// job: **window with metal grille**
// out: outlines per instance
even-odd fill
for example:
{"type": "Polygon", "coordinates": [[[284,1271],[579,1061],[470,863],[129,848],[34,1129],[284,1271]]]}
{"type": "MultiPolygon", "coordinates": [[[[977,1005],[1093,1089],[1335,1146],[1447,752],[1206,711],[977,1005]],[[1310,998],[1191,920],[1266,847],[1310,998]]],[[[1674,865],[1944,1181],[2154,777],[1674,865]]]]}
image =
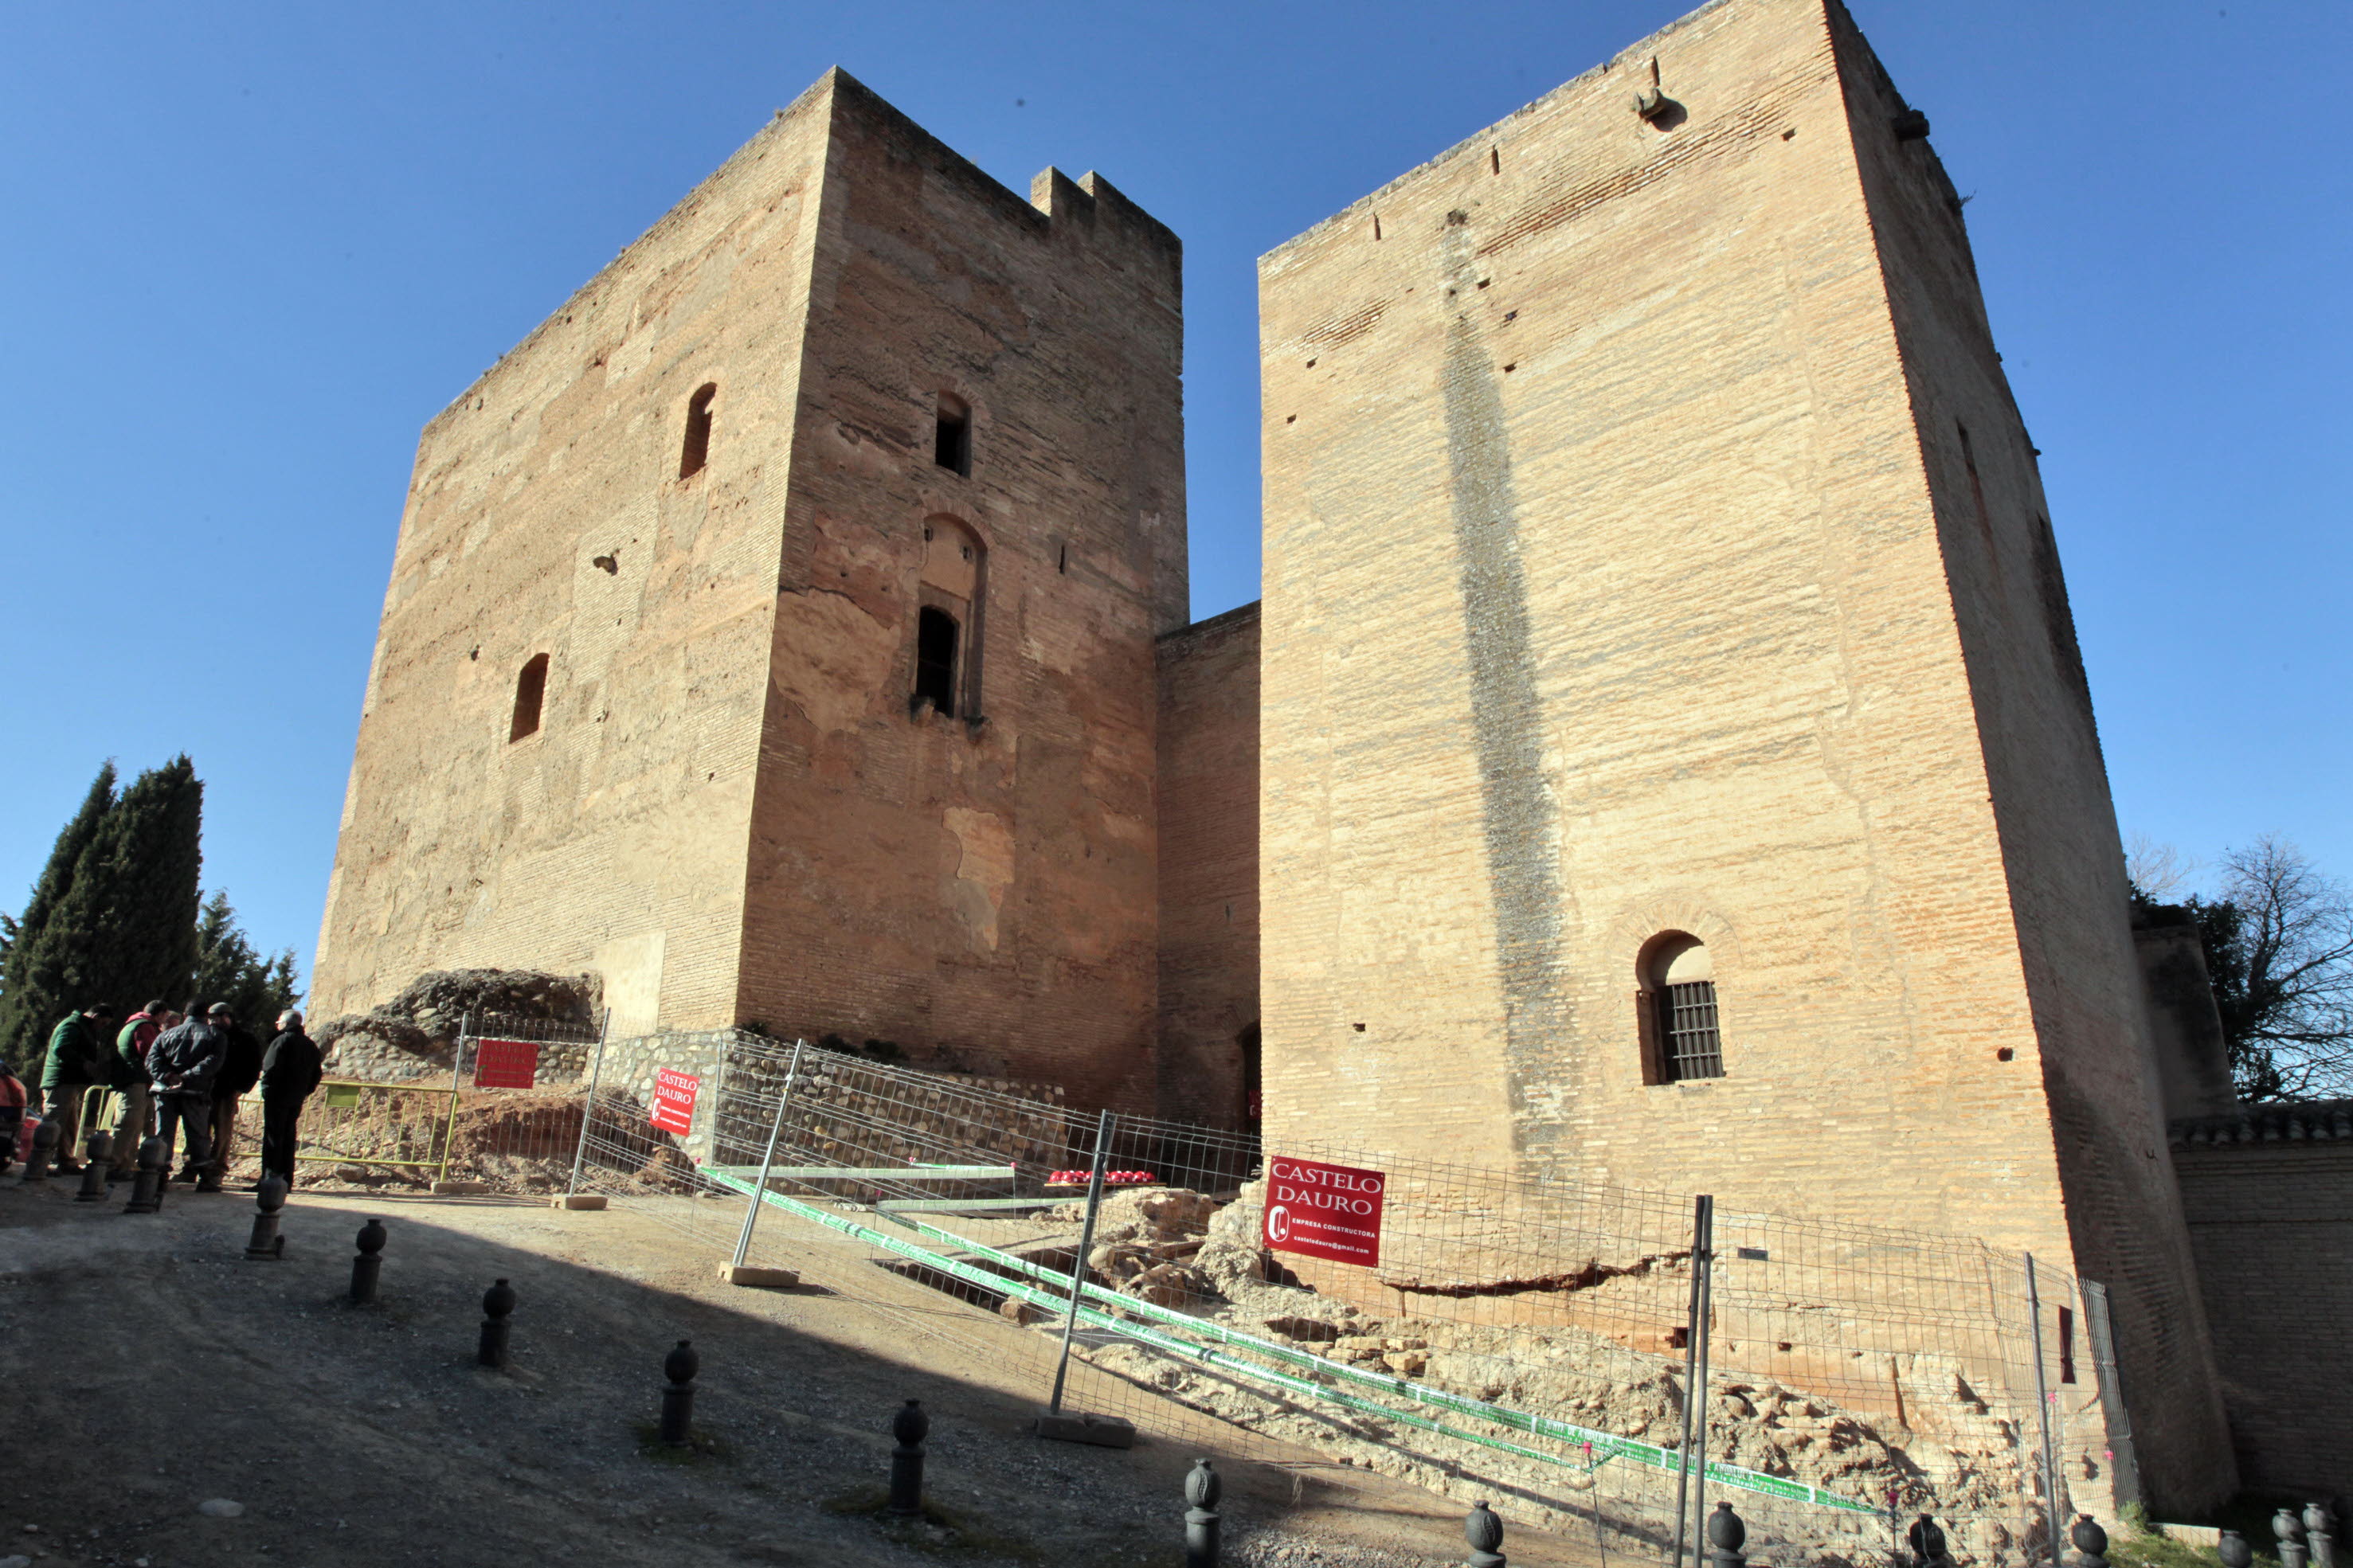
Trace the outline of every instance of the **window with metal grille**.
{"type": "Polygon", "coordinates": [[[1711,979],[1663,984],[1657,993],[1661,1077],[1664,1082],[1725,1077],[1715,992],[1711,979]]]}

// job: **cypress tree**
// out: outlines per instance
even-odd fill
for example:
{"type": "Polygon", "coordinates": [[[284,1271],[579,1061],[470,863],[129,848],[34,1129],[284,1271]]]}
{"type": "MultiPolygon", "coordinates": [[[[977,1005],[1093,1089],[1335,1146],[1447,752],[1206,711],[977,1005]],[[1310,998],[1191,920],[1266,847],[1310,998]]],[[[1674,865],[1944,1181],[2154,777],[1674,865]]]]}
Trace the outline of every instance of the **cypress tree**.
{"type": "Polygon", "coordinates": [[[39,1061],[54,1023],[79,1000],[91,959],[85,935],[59,915],[73,900],[77,884],[95,839],[116,805],[116,772],[111,760],[100,769],[79,811],[65,826],[21,916],[0,973],[0,1053],[19,1074],[37,1078],[39,1061]]]}
{"type": "Polygon", "coordinates": [[[90,910],[91,944],[97,963],[96,986],[128,1013],[155,996],[176,1005],[194,976],[197,960],[202,785],[185,753],[162,767],[147,771],[124,791],[93,842],[94,858],[105,878],[106,898],[90,910]]]}
{"type": "Polygon", "coordinates": [[[192,995],[206,1006],[227,1002],[241,1025],[266,1039],[280,1013],[295,1005],[300,998],[291,948],[266,960],[257,952],[237,924],[226,893],[216,890],[205,902],[195,928],[197,948],[196,980],[192,995]]]}

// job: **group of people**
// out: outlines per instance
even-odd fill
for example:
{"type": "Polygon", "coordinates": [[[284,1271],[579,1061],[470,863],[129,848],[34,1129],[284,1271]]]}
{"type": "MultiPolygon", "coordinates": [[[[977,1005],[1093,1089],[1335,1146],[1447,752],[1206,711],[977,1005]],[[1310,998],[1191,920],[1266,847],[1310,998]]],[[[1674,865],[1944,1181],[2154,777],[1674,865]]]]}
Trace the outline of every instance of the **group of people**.
{"type": "Polygon", "coordinates": [[[0,1172],[14,1159],[28,1110],[58,1127],[56,1171],[72,1174],[83,1169],[76,1155],[87,1132],[111,1130],[107,1180],[126,1180],[136,1172],[140,1144],[150,1136],[161,1136],[165,1168],[183,1143],[184,1163],[174,1180],[195,1183],[198,1191],[219,1191],[236,1152],[238,1101],[259,1085],[263,1105],[262,1174],[293,1179],[301,1108],[323,1078],[322,1052],[303,1030],[301,1014],[291,1009],[279,1016],[277,1034],[266,1049],[240,1025],[228,1003],[175,1010],[158,999],[122,1021],[106,1003],[92,1003],[62,1018],[50,1034],[37,1099],[4,1063],[0,1063],[0,1172]]]}

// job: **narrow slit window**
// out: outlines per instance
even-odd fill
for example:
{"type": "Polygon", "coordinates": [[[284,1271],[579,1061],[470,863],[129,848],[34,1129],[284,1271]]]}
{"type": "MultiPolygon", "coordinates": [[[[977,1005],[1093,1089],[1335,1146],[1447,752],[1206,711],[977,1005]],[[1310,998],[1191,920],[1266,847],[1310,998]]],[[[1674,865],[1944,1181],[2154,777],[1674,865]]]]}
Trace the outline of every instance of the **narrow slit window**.
{"type": "Polygon", "coordinates": [[[969,407],[958,398],[944,393],[939,395],[936,416],[934,454],[936,466],[953,470],[961,475],[969,475],[971,460],[971,420],[969,407]]]}
{"type": "Polygon", "coordinates": [[[715,384],[706,384],[693,394],[688,406],[679,472],[680,479],[690,477],[704,468],[708,459],[712,417],[712,410],[716,392],[715,384]]]}
{"type": "Polygon", "coordinates": [[[955,694],[960,631],[956,619],[945,611],[927,605],[919,610],[914,699],[919,707],[924,700],[944,716],[954,717],[956,711],[955,694]]]}
{"type": "Polygon", "coordinates": [[[517,679],[510,731],[510,743],[535,733],[540,728],[550,657],[543,653],[533,657],[522,668],[517,679]]]}
{"type": "Polygon", "coordinates": [[[2059,1380],[2063,1384],[2077,1383],[2074,1342],[2074,1314],[2072,1307],[2062,1305],[2057,1308],[2059,1380]]]}

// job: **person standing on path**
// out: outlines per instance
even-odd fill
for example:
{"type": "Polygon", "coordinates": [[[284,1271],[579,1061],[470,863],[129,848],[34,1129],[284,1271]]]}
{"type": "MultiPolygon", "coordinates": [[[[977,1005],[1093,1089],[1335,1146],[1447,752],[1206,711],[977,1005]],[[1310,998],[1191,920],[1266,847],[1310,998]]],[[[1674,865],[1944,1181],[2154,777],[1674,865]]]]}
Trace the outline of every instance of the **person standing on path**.
{"type": "Polygon", "coordinates": [[[235,1158],[238,1101],[259,1082],[263,1051],[257,1038],[238,1024],[228,1003],[214,1003],[208,1011],[208,1022],[224,1041],[223,1064],[213,1083],[209,1129],[216,1183],[225,1179],[235,1158]]]}
{"type": "Polygon", "coordinates": [[[259,1079],[263,1104],[262,1172],[264,1178],[275,1173],[291,1184],[294,1178],[299,1120],[305,1099],[317,1089],[322,1078],[322,1054],[303,1030],[302,1015],[290,1009],[278,1018],[279,1032],[265,1053],[259,1079]]]}
{"type": "Polygon", "coordinates": [[[105,1080],[109,1071],[101,1030],[110,1028],[117,1016],[111,1004],[94,1003],[63,1018],[52,1031],[41,1082],[45,1120],[55,1121],[58,1128],[56,1171],[60,1175],[79,1173],[82,1164],[72,1157],[80,1136],[87,1091],[105,1080]]]}
{"type": "Polygon", "coordinates": [[[109,1080],[116,1091],[117,1106],[109,1181],[128,1180],[135,1173],[137,1148],[153,1129],[153,1105],[145,1063],[146,1054],[155,1038],[174,1021],[164,1002],[154,1000],[126,1020],[116,1039],[109,1080]]]}
{"type": "Polygon", "coordinates": [[[6,1172],[14,1159],[27,1099],[26,1086],[4,1059],[0,1059],[0,1174],[6,1172]]]}
{"type": "Polygon", "coordinates": [[[227,1041],[197,1011],[197,1004],[191,1002],[185,1022],[159,1036],[147,1054],[147,1068],[154,1091],[164,1167],[168,1169],[177,1134],[185,1128],[188,1158],[181,1177],[198,1181],[198,1191],[220,1191],[221,1180],[214,1163],[207,1127],[211,1117],[213,1087],[226,1056],[227,1041]]]}

